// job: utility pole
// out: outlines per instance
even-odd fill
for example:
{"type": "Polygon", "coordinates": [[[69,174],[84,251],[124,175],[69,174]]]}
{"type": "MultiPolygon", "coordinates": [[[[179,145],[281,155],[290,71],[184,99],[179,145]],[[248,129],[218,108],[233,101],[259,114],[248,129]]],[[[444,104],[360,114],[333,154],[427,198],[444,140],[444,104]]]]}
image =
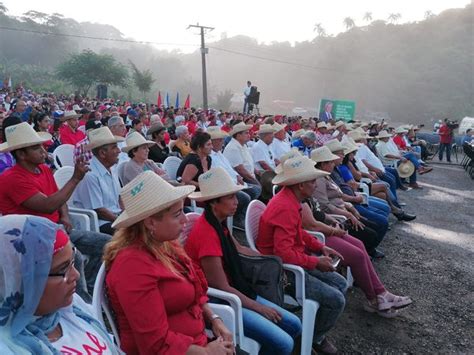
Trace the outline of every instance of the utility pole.
{"type": "Polygon", "coordinates": [[[202,76],[203,98],[203,103],[204,109],[208,109],[207,86],[206,62],[206,60],[205,56],[208,52],[208,48],[205,47],[205,39],[204,35],[206,30],[211,31],[215,28],[211,27],[203,26],[200,26],[198,22],[196,25],[189,25],[187,29],[192,28],[199,28],[200,30],[201,42],[201,46],[200,51],[201,49],[202,69],[202,76]]]}

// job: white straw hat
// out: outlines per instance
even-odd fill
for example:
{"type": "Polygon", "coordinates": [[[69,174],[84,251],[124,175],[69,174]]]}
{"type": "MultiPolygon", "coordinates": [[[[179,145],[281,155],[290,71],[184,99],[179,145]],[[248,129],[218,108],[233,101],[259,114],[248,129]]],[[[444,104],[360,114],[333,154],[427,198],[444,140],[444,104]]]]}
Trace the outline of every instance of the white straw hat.
{"type": "Polygon", "coordinates": [[[280,124],[275,122],[272,126],[274,130],[275,133],[279,132],[283,130],[287,127],[287,124],[280,124]]]}
{"type": "Polygon", "coordinates": [[[335,124],[335,127],[336,129],[341,127],[342,126],[346,124],[344,121],[340,120],[341,121],[337,121],[335,124]]]}
{"type": "Polygon", "coordinates": [[[389,138],[393,136],[386,131],[387,130],[382,130],[375,138],[379,139],[384,138],[389,138]]]}
{"type": "Polygon", "coordinates": [[[250,130],[252,127],[252,125],[246,125],[245,123],[241,122],[237,124],[236,124],[228,134],[232,136],[238,133],[250,130]]]}
{"type": "Polygon", "coordinates": [[[221,129],[220,127],[216,126],[212,126],[207,128],[207,133],[211,136],[211,140],[214,139],[221,139],[225,138],[229,136],[229,134],[221,129]]]}
{"type": "Polygon", "coordinates": [[[148,145],[148,147],[150,147],[156,144],[156,142],[147,140],[138,132],[132,132],[126,139],[126,146],[121,149],[123,153],[124,152],[127,153],[131,150],[137,147],[144,145],[148,145]]]}
{"type": "Polygon", "coordinates": [[[344,148],[339,140],[335,139],[333,139],[324,143],[324,146],[328,147],[331,152],[333,153],[337,151],[343,151],[344,149],[344,148]]]}
{"type": "Polygon", "coordinates": [[[302,155],[297,148],[292,148],[291,150],[280,157],[280,164],[276,167],[275,172],[276,173],[278,174],[282,172],[283,170],[283,165],[286,160],[298,157],[301,157],[302,155]]]}
{"type": "Polygon", "coordinates": [[[81,114],[77,114],[75,111],[65,111],[63,116],[60,117],[60,121],[66,121],[73,118],[78,118],[82,116],[81,114]]]}
{"type": "Polygon", "coordinates": [[[184,186],[174,187],[152,171],[146,171],[136,177],[121,189],[120,196],[124,206],[124,210],[117,219],[113,222],[112,227],[116,229],[130,226],[171,206],[175,203],[183,199],[195,190],[195,186],[188,185],[184,186]]]}
{"type": "Polygon", "coordinates": [[[0,145],[0,152],[7,152],[22,148],[36,145],[41,144],[48,141],[52,139],[52,137],[50,134],[41,132],[41,135],[33,129],[27,122],[23,122],[15,125],[10,126],[5,129],[6,142],[0,145]]]}
{"type": "Polygon", "coordinates": [[[408,130],[403,126],[399,126],[401,127],[397,127],[395,130],[396,135],[397,134],[408,133],[408,130]]]}
{"type": "Polygon", "coordinates": [[[272,125],[268,124],[262,124],[257,132],[257,134],[275,133],[274,127],[272,125]]]}
{"type": "Polygon", "coordinates": [[[344,155],[346,155],[353,152],[357,151],[359,147],[357,145],[353,144],[349,141],[344,144],[343,145],[344,151],[344,155]]]}
{"type": "Polygon", "coordinates": [[[320,128],[328,128],[328,125],[324,122],[319,122],[317,125],[318,130],[320,128]]]}
{"type": "Polygon", "coordinates": [[[348,132],[347,136],[351,138],[355,141],[359,140],[364,139],[370,138],[370,136],[368,136],[364,131],[363,133],[357,130],[355,130],[348,132]]]}
{"type": "Polygon", "coordinates": [[[114,143],[123,142],[125,138],[113,135],[109,128],[105,126],[92,130],[88,132],[88,138],[90,143],[84,148],[91,150],[105,145],[114,143]]]}
{"type": "Polygon", "coordinates": [[[200,175],[198,180],[200,191],[194,192],[189,195],[189,198],[198,201],[205,201],[235,193],[244,189],[245,186],[235,184],[227,172],[221,167],[215,167],[200,175]]]}
{"type": "Polygon", "coordinates": [[[294,139],[299,138],[303,135],[305,134],[306,130],[304,129],[300,129],[298,130],[294,132],[293,131],[292,138],[294,139]]]}
{"type": "Polygon", "coordinates": [[[397,168],[398,173],[401,178],[407,178],[411,176],[415,171],[415,167],[413,163],[412,162],[407,160],[407,161],[400,163],[397,168]]]}
{"type": "Polygon", "coordinates": [[[332,153],[327,146],[323,146],[313,150],[311,153],[311,158],[314,162],[318,163],[319,162],[324,162],[333,161],[339,159],[340,157],[332,153]]]}
{"type": "Polygon", "coordinates": [[[272,183],[277,185],[284,186],[292,185],[300,183],[307,181],[313,180],[320,177],[330,175],[329,173],[318,169],[314,168],[315,162],[305,156],[298,157],[286,160],[283,166],[282,172],[278,174],[273,178],[272,183]]]}

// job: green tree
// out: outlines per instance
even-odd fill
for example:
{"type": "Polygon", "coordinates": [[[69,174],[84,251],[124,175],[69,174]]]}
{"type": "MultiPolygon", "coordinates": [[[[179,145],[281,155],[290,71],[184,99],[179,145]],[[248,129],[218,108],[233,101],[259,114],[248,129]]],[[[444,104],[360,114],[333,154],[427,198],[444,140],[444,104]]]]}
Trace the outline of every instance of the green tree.
{"type": "Polygon", "coordinates": [[[101,55],[85,49],[82,53],[70,55],[69,59],[58,65],[56,69],[56,74],[59,78],[68,82],[85,96],[86,96],[93,85],[99,84],[125,86],[128,73],[126,67],[116,61],[114,57],[110,55],[101,55]]]}
{"type": "Polygon", "coordinates": [[[224,111],[229,111],[231,106],[231,100],[233,96],[233,94],[231,90],[227,89],[226,90],[217,94],[216,101],[216,108],[221,110],[224,111]]]}
{"type": "Polygon", "coordinates": [[[321,23],[316,23],[314,27],[314,31],[317,32],[318,36],[321,37],[326,37],[327,35],[326,31],[323,27],[321,23]]]}
{"type": "Polygon", "coordinates": [[[397,23],[401,18],[403,16],[399,13],[391,13],[390,15],[389,13],[388,20],[389,22],[395,24],[393,23],[397,23]]]}
{"type": "Polygon", "coordinates": [[[344,24],[347,30],[349,30],[354,27],[355,27],[355,21],[350,17],[346,17],[343,21],[344,24]]]}
{"type": "Polygon", "coordinates": [[[142,71],[140,71],[134,63],[130,59],[129,61],[132,71],[132,77],[135,84],[140,92],[142,93],[144,101],[146,102],[146,95],[151,89],[151,85],[156,81],[153,78],[153,74],[151,70],[147,69],[142,71]]]}

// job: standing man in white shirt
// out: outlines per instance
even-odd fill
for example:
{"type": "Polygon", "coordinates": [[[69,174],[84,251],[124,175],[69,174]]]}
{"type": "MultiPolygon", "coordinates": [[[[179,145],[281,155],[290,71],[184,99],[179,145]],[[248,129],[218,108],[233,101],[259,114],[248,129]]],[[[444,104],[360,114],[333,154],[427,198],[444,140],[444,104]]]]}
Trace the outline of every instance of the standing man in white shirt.
{"type": "MultiPolygon", "coordinates": [[[[222,167],[231,177],[236,184],[241,185],[245,184],[244,180],[234,169],[229,161],[222,152],[222,150],[224,143],[224,139],[229,135],[227,133],[216,126],[208,127],[207,133],[211,136],[212,147],[211,158],[213,167],[222,167]]],[[[260,196],[261,190],[260,185],[256,185],[248,184],[248,188],[237,192],[236,194],[238,201],[238,207],[234,217],[234,224],[238,227],[244,227],[245,220],[245,216],[249,203],[260,196]]]]}
{"type": "Polygon", "coordinates": [[[244,105],[243,112],[244,114],[248,114],[249,112],[249,104],[248,99],[250,95],[251,89],[251,82],[249,81],[247,81],[247,86],[244,90],[243,92],[244,94],[244,105]]]}
{"type": "Polygon", "coordinates": [[[282,156],[287,153],[291,150],[291,146],[287,139],[286,132],[286,124],[282,125],[278,123],[274,123],[272,126],[274,130],[274,138],[272,144],[272,148],[274,155],[274,159],[277,166],[281,161],[282,156]]]}

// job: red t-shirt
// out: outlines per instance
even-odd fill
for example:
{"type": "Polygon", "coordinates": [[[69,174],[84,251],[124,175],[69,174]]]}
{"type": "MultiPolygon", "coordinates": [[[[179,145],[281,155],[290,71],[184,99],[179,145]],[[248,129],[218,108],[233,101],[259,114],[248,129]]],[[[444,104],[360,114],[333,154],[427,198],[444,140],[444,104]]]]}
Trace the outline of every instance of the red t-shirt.
{"type": "Polygon", "coordinates": [[[193,263],[189,258],[181,258],[181,262],[186,265],[185,277],[177,275],[171,271],[152,255],[137,243],[124,249],[118,253],[106,277],[106,282],[110,303],[116,315],[118,327],[120,331],[121,348],[128,354],[162,354],[166,355],[185,354],[190,345],[206,346],[207,342],[202,307],[208,300],[207,295],[207,283],[201,271],[193,267],[193,263]]]}
{"type": "Polygon", "coordinates": [[[57,192],[58,188],[51,172],[48,166],[43,164],[38,166],[40,172],[37,174],[28,171],[18,164],[0,175],[0,213],[4,215],[13,214],[27,214],[39,216],[47,218],[55,223],[59,222],[59,211],[57,210],[51,214],[41,213],[22,206],[22,203],[38,193],[42,193],[47,196],[49,196],[57,192]]]}
{"type": "Polygon", "coordinates": [[[442,124],[439,130],[440,139],[440,143],[443,144],[450,144],[452,140],[451,133],[449,128],[446,124],[442,124]]]}
{"type": "Polygon", "coordinates": [[[72,130],[67,124],[63,124],[59,129],[59,134],[60,140],[62,144],[70,144],[75,145],[81,141],[86,137],[85,133],[78,129],[74,132],[72,130]]]}
{"type": "Polygon", "coordinates": [[[188,121],[186,124],[186,125],[188,129],[188,131],[191,136],[194,135],[194,134],[196,130],[197,125],[196,122],[192,121],[188,121]]]}
{"type": "Polygon", "coordinates": [[[404,136],[398,135],[396,135],[393,139],[393,140],[399,149],[404,150],[408,149],[407,148],[406,142],[403,137],[404,136]]]}

